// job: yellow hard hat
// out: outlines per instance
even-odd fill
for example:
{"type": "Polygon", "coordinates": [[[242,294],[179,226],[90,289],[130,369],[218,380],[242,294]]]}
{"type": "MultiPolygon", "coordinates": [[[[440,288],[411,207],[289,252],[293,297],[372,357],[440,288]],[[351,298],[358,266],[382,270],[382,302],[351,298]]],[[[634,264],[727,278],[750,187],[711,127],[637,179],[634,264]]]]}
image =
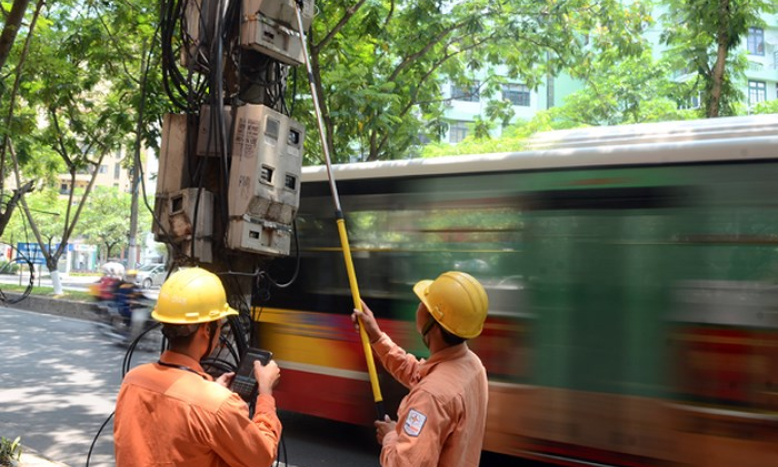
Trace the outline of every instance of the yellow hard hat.
{"type": "Polygon", "coordinates": [[[214,321],[230,315],[238,315],[237,311],[230,307],[226,300],[226,294],[220,279],[214,274],[204,269],[198,268],[187,268],[174,273],[165,281],[161,287],[158,300],[151,316],[159,322],[170,324],[194,324],[214,321]]]}
{"type": "Polygon", "coordinates": [[[413,289],[416,294],[436,321],[447,331],[459,337],[466,339],[474,338],[481,333],[488,309],[488,297],[483,287],[478,280],[466,273],[457,271],[451,271],[441,274],[435,281],[423,280],[417,283],[413,289]]]}

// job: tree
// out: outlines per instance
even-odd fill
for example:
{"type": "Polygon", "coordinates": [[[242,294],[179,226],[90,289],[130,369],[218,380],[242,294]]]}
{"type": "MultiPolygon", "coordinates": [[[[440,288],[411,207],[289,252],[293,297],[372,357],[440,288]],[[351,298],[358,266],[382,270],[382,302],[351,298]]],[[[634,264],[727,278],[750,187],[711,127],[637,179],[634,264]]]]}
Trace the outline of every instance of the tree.
{"type": "Polygon", "coordinates": [[[30,0],[14,0],[11,6],[10,12],[5,10],[4,5],[0,6],[4,19],[4,26],[0,38],[0,71],[4,67],[16,38],[28,7],[30,0]]]}
{"type": "Polygon", "coordinates": [[[78,232],[87,242],[100,246],[100,256],[104,261],[114,256],[112,254],[115,248],[122,248],[128,244],[129,226],[126,213],[130,213],[131,195],[114,188],[97,186],[88,200],[78,232]]]}
{"type": "Polygon", "coordinates": [[[651,49],[645,49],[642,54],[623,58],[613,62],[609,59],[605,62],[599,57],[594,57],[592,61],[583,63],[582,69],[588,70],[580,74],[585,80],[584,87],[568,96],[562,106],[555,107],[550,110],[553,120],[570,122],[568,126],[591,125],[613,125],[684,119],[687,113],[678,110],[678,102],[683,100],[686,93],[685,86],[670,80],[669,62],[653,60],[651,49]]]}
{"type": "Polygon", "coordinates": [[[707,0],[701,1],[667,0],[668,11],[663,18],[665,29],[661,40],[668,45],[667,56],[675,59],[675,69],[681,71],[696,72],[699,82],[697,88],[701,91],[705,114],[709,118],[724,115],[733,115],[737,113],[735,104],[743,98],[736,83],[741,79],[747,63],[744,58],[732,53],[747,35],[750,28],[765,25],[761,15],[778,11],[778,4],[773,0],[707,0]]]}
{"type": "MultiPolygon", "coordinates": [[[[20,87],[24,58],[29,48],[30,40],[43,4],[43,0],[38,1],[30,22],[29,33],[25,41],[21,57],[16,66],[16,76],[10,93],[4,92],[6,87],[4,73],[0,85],[0,101],[8,107],[4,120],[4,125],[0,126],[0,190],[0,202],[6,197],[5,182],[10,172],[7,168],[12,168],[15,176],[16,187],[5,206],[5,210],[0,213],[0,235],[2,235],[16,208],[23,199],[24,195],[34,189],[32,180],[23,183],[19,175],[20,161],[14,153],[12,158],[7,157],[10,146],[10,135],[18,133],[23,133],[25,128],[33,128],[35,124],[35,115],[31,112],[21,112],[19,116],[15,111],[16,97],[20,87]]],[[[21,24],[28,2],[20,1],[15,1],[10,12],[6,16],[6,23],[0,39],[0,72],[7,60],[21,24]]],[[[49,159],[43,154],[39,161],[32,162],[22,158],[21,163],[26,165],[28,174],[34,179],[49,178],[51,173],[40,174],[39,168],[48,166],[49,159]]]]}
{"type": "Polygon", "coordinates": [[[59,194],[55,189],[45,188],[24,196],[29,216],[23,210],[17,210],[9,221],[4,233],[3,238],[8,244],[27,243],[33,243],[37,241],[32,231],[30,218],[37,227],[42,240],[39,244],[45,249],[53,248],[59,243],[61,230],[59,226],[59,220],[66,210],[64,200],[60,198],[59,194]]]}
{"type": "MultiPolygon", "coordinates": [[[[20,57],[20,63],[26,59],[25,78],[19,90],[21,98],[37,117],[40,125],[14,137],[27,144],[18,144],[20,159],[36,157],[33,152],[43,147],[57,156],[69,177],[68,200],[60,218],[57,248],[46,250],[46,263],[51,272],[55,293],[61,293],[57,264],[73,234],[105,156],[131,144],[126,135],[139,132],[135,114],[128,104],[127,91],[134,81],[132,75],[141,67],[132,61],[132,56],[139,60],[146,50],[138,44],[149,43],[153,29],[138,21],[122,20],[112,2],[60,2],[48,9],[29,46],[20,57]],[[127,49],[117,54],[115,36],[105,35],[110,23],[103,18],[108,15],[123,25],[124,36],[121,40],[127,49]],[[82,192],[74,189],[83,178],[87,181],[82,192]]],[[[21,202],[30,222],[30,227],[41,247],[46,243],[41,227],[35,220],[22,197],[21,202]]],[[[137,12],[139,3],[121,2],[124,8],[137,12]]],[[[17,66],[17,77],[21,76],[22,68],[17,66]]]]}
{"type": "MultiPolygon", "coordinates": [[[[534,88],[550,73],[554,74],[576,62],[592,48],[615,47],[620,55],[639,52],[640,25],[648,13],[640,2],[625,6],[614,0],[595,1],[575,0],[560,2],[473,0],[450,2],[426,0],[401,1],[331,0],[316,3],[320,9],[308,38],[314,79],[323,116],[326,138],[336,160],[375,160],[401,157],[422,136],[435,140],[446,105],[441,93],[442,82],[467,83],[476,70],[486,70],[493,76],[497,66],[503,66],[511,79],[520,80],[534,88]]],[[[296,104],[308,129],[318,127],[310,118],[311,101],[297,97],[296,104]]],[[[309,132],[307,147],[309,160],[321,162],[321,153],[315,136],[309,132]]],[[[496,79],[481,84],[488,93],[497,85],[496,79]]]]}

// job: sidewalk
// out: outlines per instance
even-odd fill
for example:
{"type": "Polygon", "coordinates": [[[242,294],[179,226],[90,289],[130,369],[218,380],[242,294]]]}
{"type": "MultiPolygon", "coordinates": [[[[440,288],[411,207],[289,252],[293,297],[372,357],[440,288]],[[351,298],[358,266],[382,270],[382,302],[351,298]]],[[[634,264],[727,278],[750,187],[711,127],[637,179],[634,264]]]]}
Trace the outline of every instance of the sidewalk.
{"type": "MultiPolygon", "coordinates": [[[[67,301],[51,298],[32,295],[20,303],[13,305],[3,305],[7,307],[47,314],[84,319],[93,319],[94,314],[87,310],[90,303],[67,301]]],[[[52,460],[46,457],[42,454],[34,449],[24,444],[24,437],[22,436],[21,454],[18,467],[71,467],[67,464],[52,460]]],[[[7,293],[8,298],[16,298],[19,294],[11,293],[7,293]]]]}
{"type": "Polygon", "coordinates": [[[46,458],[39,453],[28,447],[22,445],[22,452],[20,460],[19,467],[70,467],[66,464],[50,460],[46,458]]]}

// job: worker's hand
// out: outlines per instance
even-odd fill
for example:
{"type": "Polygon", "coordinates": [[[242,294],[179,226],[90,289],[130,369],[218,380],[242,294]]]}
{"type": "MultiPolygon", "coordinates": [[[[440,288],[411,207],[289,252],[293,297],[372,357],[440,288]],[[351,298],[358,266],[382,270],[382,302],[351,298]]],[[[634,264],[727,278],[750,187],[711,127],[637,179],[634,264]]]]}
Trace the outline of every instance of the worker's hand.
{"type": "Polygon", "coordinates": [[[383,440],[386,435],[391,432],[395,431],[397,422],[390,419],[388,415],[385,415],[383,421],[375,421],[374,424],[376,427],[376,438],[379,445],[383,445],[383,440]]]}
{"type": "Polygon", "coordinates": [[[229,388],[233,379],[236,373],[232,372],[228,372],[230,373],[225,373],[218,377],[215,382],[223,386],[224,387],[229,388]]]}
{"type": "Polygon", "coordinates": [[[258,360],[254,362],[254,374],[259,386],[259,394],[263,394],[272,395],[272,390],[278,383],[280,379],[280,369],[274,360],[269,361],[267,365],[263,365],[258,360]]]}
{"type": "Polygon", "coordinates": [[[373,313],[363,300],[362,303],[362,311],[357,310],[355,309],[351,316],[353,322],[356,330],[359,332],[359,322],[358,317],[361,318],[361,321],[368,336],[370,343],[374,343],[380,338],[382,331],[378,325],[373,313]]]}

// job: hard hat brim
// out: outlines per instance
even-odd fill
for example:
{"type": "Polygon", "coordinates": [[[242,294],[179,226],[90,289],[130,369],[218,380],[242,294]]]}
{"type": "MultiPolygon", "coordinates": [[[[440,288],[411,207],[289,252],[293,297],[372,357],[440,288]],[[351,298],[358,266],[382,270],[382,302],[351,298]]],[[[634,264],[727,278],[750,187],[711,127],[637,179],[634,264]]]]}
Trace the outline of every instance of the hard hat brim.
{"type": "Polygon", "coordinates": [[[413,290],[414,292],[421,301],[424,304],[428,311],[430,311],[430,306],[428,301],[427,296],[429,292],[429,288],[433,281],[431,280],[421,280],[414,285],[413,290]]]}
{"type": "Polygon", "coordinates": [[[208,316],[200,316],[194,319],[189,320],[187,319],[171,319],[171,317],[162,315],[157,312],[156,305],[151,314],[152,318],[159,322],[166,324],[195,324],[215,321],[230,316],[238,316],[239,312],[230,306],[226,306],[225,309],[218,312],[213,312],[208,316]]]}

